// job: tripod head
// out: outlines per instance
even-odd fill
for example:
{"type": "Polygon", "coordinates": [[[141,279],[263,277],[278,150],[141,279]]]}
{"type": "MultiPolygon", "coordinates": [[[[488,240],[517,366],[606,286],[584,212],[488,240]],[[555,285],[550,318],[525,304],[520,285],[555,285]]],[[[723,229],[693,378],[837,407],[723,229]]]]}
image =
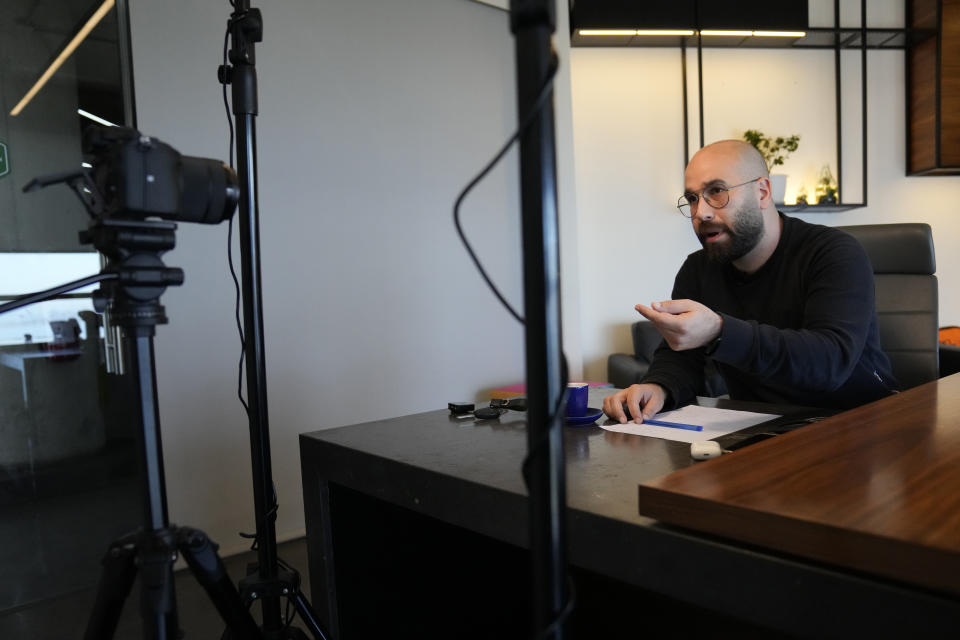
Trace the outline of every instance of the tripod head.
{"type": "Polygon", "coordinates": [[[80,232],[80,244],[91,244],[108,259],[103,272],[118,274],[117,278],[104,281],[93,295],[94,308],[99,312],[110,311],[114,324],[122,327],[131,335],[153,335],[155,325],[167,323],[164,307],[158,303],[167,286],[180,286],[184,280],[183,269],[165,266],[160,255],[174,248],[176,224],[167,222],[114,220],[95,219],[87,230],[80,232]]]}

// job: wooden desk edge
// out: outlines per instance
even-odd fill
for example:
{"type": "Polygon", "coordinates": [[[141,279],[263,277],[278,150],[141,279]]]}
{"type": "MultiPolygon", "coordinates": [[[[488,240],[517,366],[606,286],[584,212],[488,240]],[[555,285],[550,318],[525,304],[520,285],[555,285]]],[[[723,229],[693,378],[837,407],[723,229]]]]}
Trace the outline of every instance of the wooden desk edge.
{"type": "MultiPolygon", "coordinates": [[[[787,505],[824,498],[821,490],[797,494],[795,499],[784,488],[788,479],[816,468],[828,468],[819,454],[825,445],[842,442],[845,451],[854,451],[862,457],[880,451],[893,461],[899,446],[909,442],[929,456],[916,456],[913,467],[942,469],[939,476],[931,476],[940,485],[954,474],[952,462],[960,449],[960,423],[955,419],[960,411],[960,375],[954,375],[857,408],[814,425],[757,444],[724,458],[705,462],[638,485],[638,512],[662,522],[772,549],[946,593],[955,598],[960,592],[960,552],[949,535],[933,543],[925,531],[912,531],[903,536],[891,536],[885,529],[836,517],[837,504],[820,510],[792,509],[787,505]],[[900,427],[904,414],[912,417],[909,427],[900,427]],[[887,449],[870,449],[880,441],[887,449]],[[783,457],[784,449],[796,453],[783,457]],[[861,428],[872,424],[876,430],[861,428]]],[[[874,468],[868,466],[866,472],[851,476],[851,482],[867,482],[874,468]]],[[[904,477],[917,478],[911,467],[906,468],[904,477]]],[[[856,458],[829,463],[848,465],[856,458]]],[[[953,498],[937,506],[942,510],[953,498]]],[[[850,473],[843,466],[841,476],[850,473]]]]}
{"type": "Polygon", "coordinates": [[[639,513],[654,518],[662,523],[719,536],[728,540],[747,543],[776,552],[796,555],[848,570],[853,570],[944,592],[952,597],[960,596],[960,556],[945,562],[943,551],[863,532],[722,503],[641,484],[638,488],[639,513]],[[748,529],[742,525],[743,517],[749,515],[752,526],[748,529]],[[707,509],[712,517],[705,519],[702,515],[707,509]],[[781,544],[771,544],[770,540],[779,540],[781,544]]]}

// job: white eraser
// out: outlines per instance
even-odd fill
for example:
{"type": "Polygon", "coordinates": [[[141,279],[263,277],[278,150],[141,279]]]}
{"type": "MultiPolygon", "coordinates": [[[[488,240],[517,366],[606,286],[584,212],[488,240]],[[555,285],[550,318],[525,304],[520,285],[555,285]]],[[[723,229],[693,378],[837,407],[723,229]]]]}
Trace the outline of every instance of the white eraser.
{"type": "Polygon", "coordinates": [[[700,460],[705,460],[722,456],[722,450],[718,442],[712,441],[698,441],[691,443],[690,454],[693,459],[700,460]]]}

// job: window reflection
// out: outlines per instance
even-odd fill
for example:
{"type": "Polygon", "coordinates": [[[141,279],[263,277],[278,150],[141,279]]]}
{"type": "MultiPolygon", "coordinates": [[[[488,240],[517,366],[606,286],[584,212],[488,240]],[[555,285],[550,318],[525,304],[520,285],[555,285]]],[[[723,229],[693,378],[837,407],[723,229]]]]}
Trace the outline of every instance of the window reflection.
{"type": "MultiPolygon", "coordinates": [[[[102,317],[94,312],[90,296],[92,287],[0,315],[0,516],[0,566],[4,566],[5,580],[0,583],[0,616],[12,609],[94,585],[99,576],[101,557],[111,540],[140,525],[140,498],[137,480],[136,433],[139,413],[127,378],[105,373],[102,317]]],[[[99,272],[100,254],[82,251],[77,235],[89,219],[80,201],[65,186],[23,194],[22,187],[34,177],[80,167],[82,132],[94,116],[119,124],[135,125],[125,114],[132,113],[121,74],[120,23],[125,24],[125,4],[68,0],[5,0],[0,29],[0,182],[0,302],[99,272]],[[102,15],[69,55],[60,56],[99,10],[102,15]],[[63,60],[27,101],[23,100],[59,56],[63,60]]]]}

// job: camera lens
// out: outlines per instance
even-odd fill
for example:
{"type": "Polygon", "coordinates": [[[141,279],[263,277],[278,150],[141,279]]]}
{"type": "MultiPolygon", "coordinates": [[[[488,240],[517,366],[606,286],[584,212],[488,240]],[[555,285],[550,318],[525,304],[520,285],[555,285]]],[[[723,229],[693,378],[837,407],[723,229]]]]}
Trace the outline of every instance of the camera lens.
{"type": "Polygon", "coordinates": [[[236,208],[240,193],[237,175],[231,168],[216,160],[185,156],[181,156],[181,181],[182,191],[181,207],[177,218],[184,221],[208,224],[217,224],[231,217],[236,208]]]}

